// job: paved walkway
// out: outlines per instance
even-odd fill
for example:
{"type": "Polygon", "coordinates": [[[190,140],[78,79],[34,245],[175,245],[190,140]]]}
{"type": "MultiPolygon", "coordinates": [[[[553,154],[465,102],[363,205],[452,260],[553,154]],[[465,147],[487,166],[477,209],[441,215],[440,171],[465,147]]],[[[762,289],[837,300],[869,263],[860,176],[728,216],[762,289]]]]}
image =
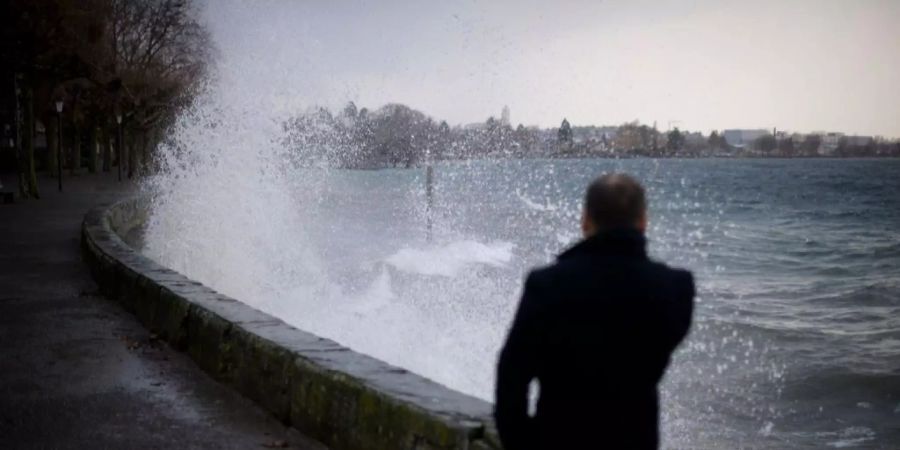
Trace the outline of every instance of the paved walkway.
{"type": "MultiPolygon", "coordinates": [[[[58,193],[54,179],[41,179],[42,200],[0,204],[0,449],[28,448],[283,448],[320,449],[325,448],[272,419],[261,409],[200,371],[186,355],[152,339],[136,319],[116,304],[97,294],[97,288],[80,257],[80,223],[86,211],[95,205],[113,200],[133,189],[128,183],[117,183],[114,173],[64,177],[64,193],[58,193]]],[[[15,187],[13,175],[3,173],[6,191],[15,187]]]]}

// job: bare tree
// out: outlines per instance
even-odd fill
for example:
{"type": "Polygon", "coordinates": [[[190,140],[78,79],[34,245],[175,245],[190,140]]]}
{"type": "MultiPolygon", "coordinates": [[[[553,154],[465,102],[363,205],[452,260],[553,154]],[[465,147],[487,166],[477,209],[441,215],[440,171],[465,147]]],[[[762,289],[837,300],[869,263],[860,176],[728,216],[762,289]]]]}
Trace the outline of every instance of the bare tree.
{"type": "MultiPolygon", "coordinates": [[[[0,72],[5,90],[16,95],[8,95],[10,105],[17,104],[15,128],[20,134],[20,165],[23,196],[37,196],[33,142],[36,122],[43,123],[46,130],[56,131],[57,112],[53,106],[57,101],[64,101],[63,128],[70,171],[76,171],[80,164],[81,135],[87,138],[89,169],[97,169],[98,146],[103,148],[103,169],[109,170],[112,152],[108,151],[108,136],[116,131],[115,112],[124,112],[126,131],[138,135],[139,149],[154,147],[162,129],[172,122],[178,110],[191,100],[197,81],[202,77],[210,54],[208,35],[196,20],[193,2],[186,0],[8,0],[0,4],[0,72]]],[[[46,154],[46,166],[55,168],[55,158],[46,154]]],[[[145,150],[141,155],[146,167],[149,155],[145,150]]],[[[57,144],[54,135],[47,144],[57,144]]]]}
{"type": "MultiPolygon", "coordinates": [[[[196,20],[192,3],[184,0],[111,0],[112,8],[109,41],[112,54],[111,68],[121,82],[120,87],[115,93],[118,106],[126,112],[127,126],[130,131],[139,135],[137,140],[145,167],[149,158],[149,148],[155,146],[153,130],[166,125],[172,120],[178,110],[186,105],[192,96],[193,88],[203,75],[210,55],[208,34],[196,20]]],[[[137,154],[129,154],[129,176],[132,176],[137,154]]]]}

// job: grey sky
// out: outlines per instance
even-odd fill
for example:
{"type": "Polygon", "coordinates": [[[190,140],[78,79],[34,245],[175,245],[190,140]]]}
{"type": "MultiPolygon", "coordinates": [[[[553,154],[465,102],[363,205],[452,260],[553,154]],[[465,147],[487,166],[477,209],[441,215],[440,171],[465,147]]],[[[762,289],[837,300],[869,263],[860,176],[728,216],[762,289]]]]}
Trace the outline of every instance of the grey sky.
{"type": "Polygon", "coordinates": [[[667,129],[670,124],[703,131],[733,127],[772,127],[800,131],[829,130],[900,137],[900,1],[799,0],[795,1],[672,1],[660,2],[611,0],[602,2],[446,1],[353,1],[263,2],[210,1],[205,10],[230,83],[239,83],[255,95],[266,95],[292,105],[320,103],[336,106],[349,100],[370,108],[388,102],[402,102],[452,124],[482,121],[509,105],[514,123],[556,126],[564,116],[574,124],[617,124],[636,119],[667,129]]]}

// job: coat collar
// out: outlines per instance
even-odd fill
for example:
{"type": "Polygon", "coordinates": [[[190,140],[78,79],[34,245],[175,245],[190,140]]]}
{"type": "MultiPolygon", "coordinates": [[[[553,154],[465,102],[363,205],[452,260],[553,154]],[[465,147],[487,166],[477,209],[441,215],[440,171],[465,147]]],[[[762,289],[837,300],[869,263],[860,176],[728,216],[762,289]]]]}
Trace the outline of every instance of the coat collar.
{"type": "Polygon", "coordinates": [[[563,260],[582,255],[607,255],[630,256],[647,259],[646,246],[646,239],[643,232],[636,229],[622,228],[600,232],[581,241],[559,255],[558,259],[563,260]]]}

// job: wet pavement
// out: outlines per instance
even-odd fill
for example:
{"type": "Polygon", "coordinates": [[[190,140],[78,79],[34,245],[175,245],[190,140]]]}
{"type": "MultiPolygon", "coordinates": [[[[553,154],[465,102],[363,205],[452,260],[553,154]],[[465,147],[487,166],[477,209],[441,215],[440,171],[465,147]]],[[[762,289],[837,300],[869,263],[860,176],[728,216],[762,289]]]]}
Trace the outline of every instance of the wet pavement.
{"type": "MultiPolygon", "coordinates": [[[[117,304],[99,295],[80,254],[80,223],[89,208],[121,198],[134,188],[126,182],[118,183],[113,173],[64,177],[64,193],[57,193],[55,180],[46,177],[41,180],[42,199],[0,205],[0,449],[33,448],[275,448],[325,449],[323,446],[282,425],[257,406],[204,374],[187,356],[158,341],[117,304]]],[[[12,174],[3,174],[7,192],[14,186],[12,174]]]]}

